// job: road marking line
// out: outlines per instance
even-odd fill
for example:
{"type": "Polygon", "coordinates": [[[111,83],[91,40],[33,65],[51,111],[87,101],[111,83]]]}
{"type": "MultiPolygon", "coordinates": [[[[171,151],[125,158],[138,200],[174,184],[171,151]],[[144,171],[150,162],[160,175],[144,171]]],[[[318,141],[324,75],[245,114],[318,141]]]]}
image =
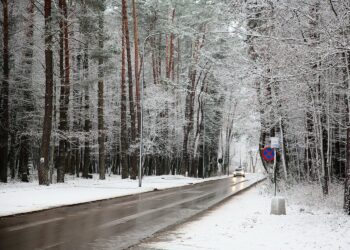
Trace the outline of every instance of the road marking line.
{"type": "MultiPolygon", "coordinates": [[[[193,197],[190,197],[184,200],[182,200],[178,202],[172,203],[168,205],[154,209],[152,209],[136,214],[128,216],[102,224],[103,225],[101,225],[97,227],[102,229],[124,223],[130,220],[135,219],[142,216],[147,215],[152,213],[157,212],[161,210],[173,207],[190,201],[194,201],[210,195],[216,192],[211,192],[207,194],[204,194],[193,199],[193,197]]],[[[249,181],[247,180],[241,180],[243,181],[236,182],[231,185],[232,186],[249,181]]]]}
{"type": "Polygon", "coordinates": [[[64,217],[59,217],[55,218],[42,221],[29,223],[24,225],[14,226],[7,228],[6,231],[11,232],[20,230],[28,228],[33,227],[40,225],[45,224],[56,221],[59,221],[64,219],[64,217]]]}
{"type": "Polygon", "coordinates": [[[65,243],[65,241],[60,241],[60,242],[52,244],[48,246],[42,248],[38,248],[38,249],[43,250],[53,248],[61,245],[65,243]]]}
{"type": "MultiPolygon", "coordinates": [[[[126,222],[133,219],[158,211],[182,204],[193,200],[199,199],[208,195],[213,194],[211,193],[207,194],[204,194],[194,199],[190,197],[190,198],[174,203],[155,209],[148,210],[141,213],[132,215],[119,219],[106,223],[101,225],[102,228],[111,226],[126,222]]],[[[14,226],[5,229],[6,231],[11,232],[21,230],[28,228],[53,222],[58,221],[65,219],[65,217],[57,217],[55,218],[54,218],[42,221],[29,223],[24,225],[14,226]]],[[[156,199],[162,197],[167,196],[171,194],[176,193],[176,191],[170,193],[152,197],[149,197],[144,200],[149,200],[156,199]]],[[[110,207],[122,205],[126,205],[126,204],[130,205],[134,203],[138,202],[138,200],[133,200],[135,201],[124,202],[126,203],[114,204],[106,207],[110,207]]],[[[243,181],[236,182],[231,185],[232,186],[248,181],[249,180],[241,180],[243,181]]],[[[196,192],[196,191],[186,190],[184,190],[184,193],[187,193],[196,192]]],[[[202,191],[197,191],[198,192],[204,192],[202,191]]]]}
{"type": "Polygon", "coordinates": [[[175,206],[188,202],[197,200],[210,195],[214,193],[215,192],[210,192],[212,193],[205,194],[198,197],[194,199],[191,197],[187,199],[179,201],[179,202],[172,203],[168,205],[161,207],[153,209],[148,210],[140,213],[128,216],[115,220],[108,222],[97,227],[101,229],[106,228],[120,224],[124,223],[130,220],[135,219],[139,217],[163,210],[175,206]]]}

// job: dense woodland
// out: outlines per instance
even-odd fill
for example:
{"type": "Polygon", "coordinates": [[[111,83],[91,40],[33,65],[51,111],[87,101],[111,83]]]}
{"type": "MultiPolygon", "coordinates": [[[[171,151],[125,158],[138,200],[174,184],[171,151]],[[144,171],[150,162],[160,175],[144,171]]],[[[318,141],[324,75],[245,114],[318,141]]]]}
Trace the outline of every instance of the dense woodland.
{"type": "MultiPolygon", "coordinates": [[[[227,173],[233,152],[230,146],[244,134],[248,144],[256,144],[259,152],[270,143],[270,137],[279,136],[282,145],[278,155],[279,177],[289,181],[301,181],[318,182],[326,196],[331,181],[345,182],[344,207],[350,215],[350,2],[346,0],[316,0],[300,1],[278,0],[231,0],[215,1],[171,0],[167,1],[147,0],[1,0],[1,42],[0,163],[0,180],[5,183],[10,179],[17,179],[25,182],[37,177],[40,184],[47,185],[53,181],[63,182],[67,174],[89,178],[91,173],[99,173],[100,179],[104,179],[106,174],[119,174],[124,178],[136,179],[139,167],[140,141],[142,137],[142,175],[178,174],[201,177],[215,175],[218,170],[218,159],[222,159],[222,173],[227,173]]],[[[271,164],[261,161],[267,172],[271,172],[271,164]]]]}

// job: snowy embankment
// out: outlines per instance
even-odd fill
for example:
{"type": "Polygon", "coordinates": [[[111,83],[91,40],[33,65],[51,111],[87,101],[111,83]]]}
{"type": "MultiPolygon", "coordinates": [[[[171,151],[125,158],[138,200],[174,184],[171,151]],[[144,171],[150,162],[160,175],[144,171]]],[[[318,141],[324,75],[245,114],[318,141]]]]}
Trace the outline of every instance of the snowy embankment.
{"type": "Polygon", "coordinates": [[[188,185],[216,179],[227,178],[227,176],[221,176],[204,179],[184,177],[179,175],[151,176],[147,176],[143,178],[142,187],[138,188],[138,180],[123,179],[119,176],[106,176],[106,180],[99,180],[97,175],[93,175],[93,179],[87,179],[77,178],[73,176],[66,176],[66,183],[54,184],[47,186],[39,186],[37,182],[25,183],[20,182],[0,183],[0,216],[10,215],[46,209],[60,206],[76,204],[93,201],[117,197],[149,191],[188,185]]]}
{"type": "Polygon", "coordinates": [[[184,224],[172,230],[158,235],[154,240],[141,244],[141,249],[159,249],[184,250],[211,249],[215,250],[238,249],[242,250],[281,249],[293,249],[297,250],[304,249],[345,250],[350,249],[350,217],[342,213],[341,206],[342,194],[340,185],[332,187],[330,198],[323,199],[319,186],[312,186],[308,185],[296,186],[279,194],[287,197],[287,215],[270,215],[270,204],[273,192],[266,192],[267,188],[266,182],[247,191],[235,196],[228,202],[216,208],[210,210],[196,220],[184,224]]]}

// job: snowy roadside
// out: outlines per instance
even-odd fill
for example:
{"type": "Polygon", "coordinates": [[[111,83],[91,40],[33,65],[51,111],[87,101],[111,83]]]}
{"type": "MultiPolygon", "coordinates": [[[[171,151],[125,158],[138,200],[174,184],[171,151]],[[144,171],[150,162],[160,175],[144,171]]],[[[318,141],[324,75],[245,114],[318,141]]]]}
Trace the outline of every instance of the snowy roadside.
{"type": "Polygon", "coordinates": [[[270,215],[270,204],[272,195],[266,195],[266,183],[257,186],[248,191],[235,196],[228,202],[216,208],[210,210],[194,221],[186,223],[172,230],[160,234],[149,242],[145,242],[134,249],[170,249],[174,250],[209,249],[217,250],[228,249],[252,250],[257,249],[325,249],[329,250],[350,249],[350,218],[336,208],[337,204],[326,208],[331,201],[322,199],[310,200],[310,196],[316,198],[318,192],[311,192],[313,187],[303,187],[302,192],[296,188],[284,192],[287,198],[287,215],[283,216],[270,215]]]}
{"type": "Polygon", "coordinates": [[[73,176],[67,176],[65,183],[59,184],[53,184],[49,186],[40,186],[35,182],[27,183],[17,182],[4,184],[0,182],[0,216],[12,215],[15,214],[35,211],[59,206],[76,204],[93,201],[117,197],[144,192],[182,186],[218,179],[227,178],[227,176],[220,176],[205,179],[185,177],[180,175],[146,176],[143,180],[143,184],[141,188],[138,187],[138,180],[123,179],[119,176],[106,176],[106,180],[99,180],[98,175],[94,175],[92,179],[87,179],[77,178],[73,176]]]}

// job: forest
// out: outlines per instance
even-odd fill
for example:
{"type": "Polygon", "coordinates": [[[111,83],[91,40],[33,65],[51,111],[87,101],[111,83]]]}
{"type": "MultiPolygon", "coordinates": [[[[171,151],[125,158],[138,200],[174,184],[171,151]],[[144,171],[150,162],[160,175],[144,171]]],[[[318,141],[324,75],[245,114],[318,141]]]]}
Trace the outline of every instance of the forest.
{"type": "MultiPolygon", "coordinates": [[[[1,0],[0,80],[1,84],[0,109],[0,182],[15,180],[26,182],[37,179],[41,186],[56,182],[64,182],[67,174],[89,179],[94,172],[103,180],[106,174],[115,174],[136,180],[140,166],[143,175],[178,174],[202,178],[222,173],[228,174],[233,155],[232,144],[243,137],[260,154],[265,146],[269,145],[271,137],[280,137],[281,147],[278,157],[278,177],[290,183],[317,182],[324,195],[328,195],[329,185],[333,182],[344,182],[344,210],[350,214],[350,2],[346,0],[291,0],[93,0],[1,0]],[[223,168],[218,170],[218,161],[223,168]]],[[[271,164],[261,160],[265,171],[271,174],[271,164]]]]}

